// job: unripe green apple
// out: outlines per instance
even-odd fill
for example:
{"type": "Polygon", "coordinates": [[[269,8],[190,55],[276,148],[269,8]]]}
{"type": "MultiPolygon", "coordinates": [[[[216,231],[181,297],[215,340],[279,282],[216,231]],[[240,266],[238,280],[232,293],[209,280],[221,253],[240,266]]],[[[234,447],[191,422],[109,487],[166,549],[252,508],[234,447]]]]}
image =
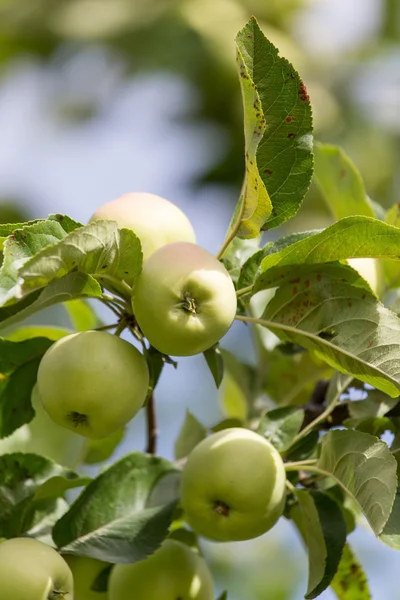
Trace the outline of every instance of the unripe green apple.
{"type": "Polygon", "coordinates": [[[92,586],[98,576],[109,564],[105,562],[85,556],[65,555],[64,558],[70,568],[71,569],[74,581],[74,600],[107,600],[108,596],[107,592],[97,592],[91,589],[92,586]]]}
{"type": "Polygon", "coordinates": [[[153,555],[142,561],[127,565],[116,565],[111,572],[108,590],[110,600],[214,600],[214,588],[211,574],[203,558],[182,543],[174,540],[165,540],[162,545],[153,555]]]}
{"type": "Polygon", "coordinates": [[[119,227],[132,229],[141,240],[144,261],[155,251],[164,245],[179,241],[195,242],[195,234],[190,222],[184,213],[173,203],[157,195],[148,193],[129,193],[103,205],[96,211],[90,220],[108,219],[116,221],[119,227]]]}
{"type": "Polygon", "coordinates": [[[264,438],[258,434],[243,428],[229,428],[216,433],[200,442],[191,453],[183,470],[181,484],[181,501],[185,514],[185,518],[195,532],[207,538],[217,541],[238,541],[256,538],[272,528],[282,514],[285,502],[285,491],[286,477],[283,462],[277,450],[264,438]]]}
{"type": "Polygon", "coordinates": [[[73,600],[73,576],[65,560],[50,546],[32,538],[12,538],[0,544],[0,600],[73,600]]]}
{"type": "Polygon", "coordinates": [[[134,346],[114,335],[99,331],[85,331],[67,336],[57,341],[47,350],[40,363],[38,373],[38,392],[44,408],[54,422],[89,438],[100,439],[110,435],[128,422],[143,405],[148,390],[149,378],[148,367],[143,356],[134,346]]]}
{"type": "Polygon", "coordinates": [[[234,286],[227,270],[213,255],[197,245],[185,242],[178,242],[164,246],[155,252],[144,264],[142,272],[135,282],[133,293],[133,310],[139,326],[151,344],[162,353],[177,356],[187,356],[197,354],[211,347],[223,337],[231,326],[236,313],[237,302],[234,286]]]}

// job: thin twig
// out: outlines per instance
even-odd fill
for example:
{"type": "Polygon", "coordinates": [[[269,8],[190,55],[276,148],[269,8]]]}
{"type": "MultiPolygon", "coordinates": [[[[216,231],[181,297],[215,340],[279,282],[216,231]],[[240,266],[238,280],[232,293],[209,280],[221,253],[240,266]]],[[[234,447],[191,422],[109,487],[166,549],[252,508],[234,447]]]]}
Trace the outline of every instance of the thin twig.
{"type": "Polygon", "coordinates": [[[151,393],[146,406],[147,428],[147,447],[146,452],[150,454],[155,454],[157,449],[157,445],[158,431],[157,426],[156,415],[155,400],[154,393],[151,393]]]}
{"type": "Polygon", "coordinates": [[[242,297],[240,296],[245,295],[251,292],[253,288],[253,285],[251,285],[240,289],[236,291],[236,296],[238,297],[242,297]]]}
{"type": "Polygon", "coordinates": [[[125,329],[127,327],[125,319],[121,319],[117,326],[116,330],[113,334],[119,337],[125,329]]]}
{"type": "Polygon", "coordinates": [[[100,326],[100,327],[95,328],[95,331],[106,331],[112,329],[114,329],[118,327],[118,323],[114,323],[114,324],[100,326]]]}
{"type": "Polygon", "coordinates": [[[244,197],[246,182],[246,178],[244,179],[239,199],[239,203],[242,199],[242,204],[241,204],[239,213],[234,226],[230,233],[226,236],[222,246],[217,255],[217,259],[221,259],[230,244],[235,238],[240,228],[245,209],[245,197],[244,197]]]}

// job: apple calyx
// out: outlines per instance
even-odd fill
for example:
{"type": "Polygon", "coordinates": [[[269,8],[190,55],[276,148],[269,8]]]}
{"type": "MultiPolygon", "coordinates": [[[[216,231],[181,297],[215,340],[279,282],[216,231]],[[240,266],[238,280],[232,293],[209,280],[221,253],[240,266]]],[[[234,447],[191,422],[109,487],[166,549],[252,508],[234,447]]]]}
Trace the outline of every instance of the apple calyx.
{"type": "Polygon", "coordinates": [[[77,428],[82,425],[87,425],[88,423],[88,419],[87,415],[79,413],[75,411],[73,411],[67,415],[67,418],[71,421],[73,425],[77,428]]]}
{"type": "Polygon", "coordinates": [[[185,293],[184,295],[184,299],[181,305],[183,309],[190,313],[195,314],[197,313],[197,307],[196,300],[189,294],[191,293],[185,293]]]}
{"type": "Polygon", "coordinates": [[[223,516],[228,517],[230,513],[230,507],[225,503],[223,501],[217,500],[216,502],[215,500],[213,507],[216,513],[217,513],[223,516]]]}
{"type": "Polygon", "coordinates": [[[63,600],[65,597],[67,593],[68,592],[66,592],[59,590],[53,590],[48,597],[48,600],[63,600]]]}

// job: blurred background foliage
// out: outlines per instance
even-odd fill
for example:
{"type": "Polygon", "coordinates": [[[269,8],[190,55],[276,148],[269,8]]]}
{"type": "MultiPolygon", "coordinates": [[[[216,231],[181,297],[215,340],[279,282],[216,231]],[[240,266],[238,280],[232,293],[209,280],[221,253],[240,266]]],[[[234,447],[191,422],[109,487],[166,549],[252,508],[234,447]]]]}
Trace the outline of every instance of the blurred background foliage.
{"type": "MultiPolygon", "coordinates": [[[[41,110],[28,109],[21,129],[31,120],[42,132],[37,140],[32,122],[29,133],[18,129],[18,114],[9,122],[0,113],[3,146],[0,150],[0,222],[16,222],[39,215],[36,211],[70,212],[72,216],[88,218],[110,188],[114,196],[136,189],[136,178],[157,193],[172,189],[174,181],[162,184],[167,173],[175,168],[187,176],[183,191],[176,191],[177,201],[196,222],[200,242],[216,251],[221,240],[214,240],[225,228],[239,192],[243,174],[243,135],[241,99],[236,71],[234,36],[253,13],[267,36],[294,65],[306,82],[314,112],[315,135],[319,140],[342,145],[362,173],[369,196],[387,208],[400,200],[400,0],[0,0],[0,106],[21,106],[21,94],[26,96],[24,107],[35,107],[40,94],[41,110]],[[108,143],[114,143],[121,129],[128,129],[133,147],[125,140],[125,151],[131,156],[124,167],[131,189],[120,189],[118,179],[121,147],[117,143],[109,173],[105,174],[99,161],[86,174],[84,165],[73,171],[68,160],[59,183],[62,158],[81,148],[78,161],[96,147],[98,131],[89,126],[103,120],[109,130],[108,143]],[[182,125],[187,133],[183,151],[181,142],[156,148],[166,134],[156,113],[124,122],[124,109],[119,121],[111,109],[125,99],[125,82],[134,89],[145,87],[148,76],[156,81],[144,94],[140,104],[153,111],[152,94],[166,94],[170,107],[163,116],[177,132],[182,125]],[[46,144],[57,151],[51,162],[35,164],[34,153],[46,144]],[[91,189],[100,193],[83,201],[89,175],[96,172],[96,180],[91,189]],[[28,64],[33,74],[21,85],[10,86],[28,64]],[[154,163],[140,180],[142,156],[149,152],[154,163]],[[72,181],[67,193],[49,199],[65,180],[72,181]],[[13,143],[14,137],[23,140],[24,133],[30,144],[13,143]],[[31,188],[32,175],[26,176],[34,168],[37,185],[31,188]],[[47,128],[49,120],[59,125],[55,132],[47,128]],[[72,189],[77,189],[76,199],[66,200],[72,189]],[[165,86],[166,77],[173,82],[172,90],[165,86]],[[21,147],[24,151],[25,164],[21,166],[21,147]],[[229,209],[219,209],[219,198],[229,209]],[[144,126],[134,128],[143,119],[144,126]]],[[[288,522],[283,522],[261,540],[233,545],[205,544],[205,551],[212,564],[221,590],[229,586],[231,600],[297,600],[303,596],[307,574],[306,557],[288,522]]],[[[209,423],[217,420],[218,410],[214,408],[216,394],[203,366],[182,360],[180,387],[179,417],[160,401],[160,421],[166,424],[166,438],[161,438],[161,448],[171,448],[189,399],[200,417],[209,423]],[[201,388],[200,392],[211,397],[208,403],[200,401],[193,386],[201,388]]],[[[355,534],[355,546],[371,580],[374,600],[397,597],[393,554],[362,531],[355,534]]],[[[332,220],[317,187],[313,184],[298,215],[283,227],[288,231],[309,229],[326,225],[332,220]]],[[[135,419],[136,439],[130,444],[124,443],[118,455],[144,444],[138,432],[144,421],[135,419]]],[[[165,378],[161,384],[160,397],[175,395],[176,380],[165,378]]],[[[38,320],[66,326],[67,322],[58,310],[38,320]]],[[[234,333],[229,346],[247,358],[251,353],[246,345],[238,347],[239,336],[234,333]]],[[[335,597],[329,590],[320,597],[326,600],[335,597]]]]}

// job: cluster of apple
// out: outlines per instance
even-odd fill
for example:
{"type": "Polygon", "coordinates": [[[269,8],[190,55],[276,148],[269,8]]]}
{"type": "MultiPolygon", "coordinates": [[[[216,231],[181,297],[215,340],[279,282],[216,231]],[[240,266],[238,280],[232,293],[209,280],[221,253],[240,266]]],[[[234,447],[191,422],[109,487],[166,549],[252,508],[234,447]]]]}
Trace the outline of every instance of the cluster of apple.
{"type": "MultiPolygon", "coordinates": [[[[177,207],[166,200],[150,194],[129,194],[105,205],[96,212],[91,220],[108,219],[116,221],[119,227],[132,229],[141,241],[144,259],[142,272],[134,282],[132,308],[135,320],[144,336],[154,348],[165,355],[182,356],[198,354],[213,346],[230,328],[236,313],[236,292],[229,274],[219,260],[197,245],[190,222],[177,207]]],[[[278,520],[284,510],[286,477],[283,462],[277,450],[261,436],[246,428],[230,428],[215,433],[204,440],[191,452],[183,468],[181,482],[181,502],[185,520],[198,535],[221,542],[252,539],[268,531],[278,520]]],[[[144,404],[149,389],[149,369],[144,355],[127,341],[103,331],[87,331],[66,336],[52,345],[43,357],[38,370],[38,394],[45,410],[56,423],[89,438],[104,438],[125,425],[144,404]]],[[[167,539],[151,557],[134,564],[113,566],[106,597],[110,600],[179,600],[214,600],[214,587],[208,567],[199,554],[177,540],[167,539]]],[[[101,594],[89,590],[96,573],[107,565],[85,557],[61,557],[55,550],[36,540],[17,538],[0,544],[0,559],[4,600],[26,600],[26,577],[23,565],[31,559],[36,566],[33,581],[29,583],[31,600],[72,599],[73,578],[75,580],[75,598],[82,600],[101,598],[101,594]]]]}

